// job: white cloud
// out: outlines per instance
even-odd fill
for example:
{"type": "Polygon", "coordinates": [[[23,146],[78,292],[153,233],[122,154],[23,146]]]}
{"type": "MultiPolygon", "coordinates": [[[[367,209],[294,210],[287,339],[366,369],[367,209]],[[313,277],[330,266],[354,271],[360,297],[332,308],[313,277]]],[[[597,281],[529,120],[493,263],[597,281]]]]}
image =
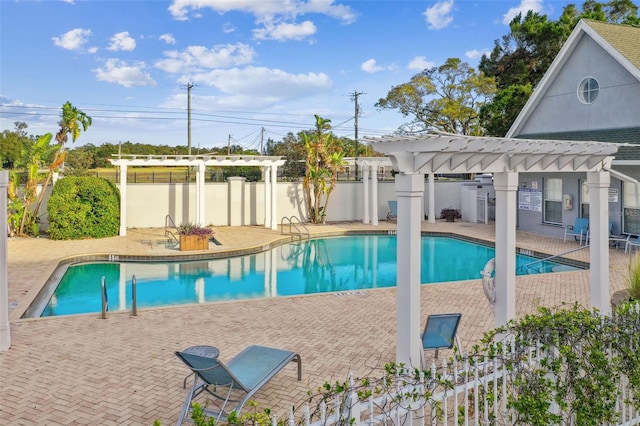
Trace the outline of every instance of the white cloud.
{"type": "Polygon", "coordinates": [[[130,36],[128,32],[120,32],[115,34],[111,39],[111,43],[108,48],[108,50],[113,51],[131,51],[135,49],[136,45],[136,41],[130,36]]]}
{"type": "Polygon", "coordinates": [[[53,37],[52,39],[55,45],[63,48],[69,50],[81,50],[88,41],[88,37],[92,34],[91,30],[78,28],[69,31],[63,34],[58,37],[53,37]]]}
{"type": "Polygon", "coordinates": [[[166,59],[162,59],[154,63],[156,67],[170,73],[175,73],[200,71],[204,69],[226,68],[227,67],[248,64],[252,62],[255,53],[251,47],[245,44],[237,43],[238,44],[218,45],[210,49],[203,46],[190,46],[181,52],[177,51],[168,51],[164,52],[166,59]]]}
{"type": "Polygon", "coordinates": [[[106,82],[119,84],[125,87],[130,88],[136,86],[156,86],[156,83],[150,75],[143,70],[146,68],[144,62],[138,62],[130,65],[123,61],[111,58],[107,60],[103,68],[98,68],[93,70],[96,74],[97,81],[106,81],[106,82]]]}
{"type": "Polygon", "coordinates": [[[509,25],[509,24],[517,14],[522,13],[523,16],[530,10],[534,12],[541,12],[543,9],[543,0],[522,0],[519,6],[509,9],[503,16],[502,23],[505,25],[509,25]]]}
{"type": "Polygon", "coordinates": [[[222,29],[225,34],[227,34],[232,33],[236,31],[236,28],[232,23],[228,22],[226,23],[224,23],[222,29]]]}
{"type": "Polygon", "coordinates": [[[374,73],[382,71],[386,70],[385,69],[384,67],[377,65],[377,63],[375,59],[369,59],[367,60],[361,64],[360,68],[365,72],[370,73],[374,73]]]}
{"type": "Polygon", "coordinates": [[[253,14],[258,21],[269,20],[275,17],[287,17],[291,19],[301,15],[313,13],[326,15],[340,20],[345,23],[353,23],[357,16],[349,6],[338,4],[333,0],[308,0],[304,2],[296,1],[268,0],[236,0],[232,1],[226,0],[174,0],[168,9],[174,18],[180,20],[187,20],[190,11],[208,8],[222,14],[231,11],[238,11],[253,14]]]}
{"type": "Polygon", "coordinates": [[[487,49],[472,49],[474,50],[467,51],[465,52],[465,56],[470,59],[477,59],[481,57],[486,54],[490,54],[491,50],[487,49]]]}
{"type": "Polygon", "coordinates": [[[452,13],[454,2],[453,0],[444,0],[436,3],[433,7],[427,8],[423,14],[425,17],[428,24],[428,29],[437,30],[445,28],[453,21],[453,17],[452,13]]]}
{"type": "Polygon", "coordinates": [[[69,4],[73,4],[71,5],[75,4],[74,1],[75,0],[64,0],[62,1],[69,4]]]}
{"type": "Polygon", "coordinates": [[[428,69],[433,67],[437,65],[433,62],[429,61],[426,60],[426,57],[422,56],[416,56],[408,63],[407,68],[409,69],[421,71],[425,69],[428,69]]]}
{"type": "Polygon", "coordinates": [[[262,107],[286,100],[299,99],[309,96],[325,93],[331,88],[332,82],[328,75],[321,73],[293,74],[277,69],[271,69],[264,67],[247,67],[242,69],[236,68],[225,70],[214,70],[204,73],[189,75],[189,81],[194,83],[214,87],[223,94],[215,99],[218,105],[239,107],[241,106],[262,107]]]}
{"type": "Polygon", "coordinates": [[[175,45],[176,41],[174,36],[170,33],[167,33],[160,36],[159,35],[159,40],[163,41],[167,44],[175,45]]]}
{"type": "Polygon", "coordinates": [[[305,21],[299,24],[291,23],[285,23],[275,24],[270,22],[266,23],[263,28],[253,30],[255,38],[259,40],[276,40],[281,41],[290,39],[295,40],[300,40],[316,33],[317,29],[313,22],[309,21],[305,21]]]}

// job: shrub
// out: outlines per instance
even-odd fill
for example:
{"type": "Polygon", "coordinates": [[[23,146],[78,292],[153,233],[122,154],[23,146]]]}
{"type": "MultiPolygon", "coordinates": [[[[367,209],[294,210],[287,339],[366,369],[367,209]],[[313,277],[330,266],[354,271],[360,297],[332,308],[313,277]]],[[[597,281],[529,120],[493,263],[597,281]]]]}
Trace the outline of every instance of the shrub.
{"type": "Polygon", "coordinates": [[[48,203],[49,223],[49,236],[55,240],[97,238],[102,238],[118,235],[120,215],[120,199],[118,190],[113,183],[105,179],[96,177],[66,177],[59,180],[54,187],[48,203]]]}
{"type": "Polygon", "coordinates": [[[629,272],[626,278],[626,288],[629,293],[629,297],[633,300],[640,300],[640,254],[636,254],[630,264],[629,272]]]}

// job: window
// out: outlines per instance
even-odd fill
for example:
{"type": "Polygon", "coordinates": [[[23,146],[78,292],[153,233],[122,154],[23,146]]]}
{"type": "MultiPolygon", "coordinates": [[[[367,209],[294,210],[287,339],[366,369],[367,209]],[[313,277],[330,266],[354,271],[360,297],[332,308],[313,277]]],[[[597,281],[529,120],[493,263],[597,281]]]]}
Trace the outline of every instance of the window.
{"type": "Polygon", "coordinates": [[[589,188],[586,181],[581,181],[581,187],[580,210],[580,217],[585,218],[589,218],[589,188]]]}
{"type": "Polygon", "coordinates": [[[585,104],[589,104],[594,103],[599,93],[599,83],[595,79],[591,77],[587,77],[581,81],[578,87],[577,93],[580,101],[585,104]]]}
{"type": "Polygon", "coordinates": [[[544,179],[544,187],[543,192],[544,201],[543,222],[557,224],[562,224],[562,179],[556,178],[544,179]]]}
{"type": "Polygon", "coordinates": [[[640,234],[640,184],[636,184],[624,182],[623,192],[623,216],[624,220],[623,225],[623,232],[631,234],[640,234]]]}

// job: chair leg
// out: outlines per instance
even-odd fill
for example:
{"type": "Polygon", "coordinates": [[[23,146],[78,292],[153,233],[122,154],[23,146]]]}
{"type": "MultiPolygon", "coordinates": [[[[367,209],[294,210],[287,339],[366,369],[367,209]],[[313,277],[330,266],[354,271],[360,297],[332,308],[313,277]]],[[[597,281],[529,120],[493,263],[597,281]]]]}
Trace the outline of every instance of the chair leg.
{"type": "Polygon", "coordinates": [[[181,426],[187,417],[191,407],[191,400],[192,400],[195,389],[195,387],[192,387],[187,396],[184,403],[178,420],[176,424],[176,426],[181,426]]]}

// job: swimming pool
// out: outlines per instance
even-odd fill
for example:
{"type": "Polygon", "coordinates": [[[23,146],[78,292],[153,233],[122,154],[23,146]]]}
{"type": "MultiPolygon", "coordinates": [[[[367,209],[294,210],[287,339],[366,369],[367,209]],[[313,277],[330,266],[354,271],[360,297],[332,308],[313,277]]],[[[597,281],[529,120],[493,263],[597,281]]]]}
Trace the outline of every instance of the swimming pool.
{"type": "MultiPolygon", "coordinates": [[[[184,304],[333,292],[348,292],[396,285],[396,236],[378,234],[322,238],[286,244],[253,255],[192,262],[146,263],[134,262],[78,264],[69,267],[51,296],[45,300],[41,307],[33,310],[32,316],[53,316],[97,312],[101,311],[101,276],[105,277],[110,311],[131,310],[131,279],[135,274],[137,285],[137,299],[139,308],[184,304]]],[[[423,284],[474,279],[481,279],[480,271],[495,252],[493,247],[444,236],[423,236],[421,278],[423,284]]],[[[517,274],[555,272],[579,269],[558,262],[540,261],[535,257],[518,254],[516,260],[517,274]]]]}

